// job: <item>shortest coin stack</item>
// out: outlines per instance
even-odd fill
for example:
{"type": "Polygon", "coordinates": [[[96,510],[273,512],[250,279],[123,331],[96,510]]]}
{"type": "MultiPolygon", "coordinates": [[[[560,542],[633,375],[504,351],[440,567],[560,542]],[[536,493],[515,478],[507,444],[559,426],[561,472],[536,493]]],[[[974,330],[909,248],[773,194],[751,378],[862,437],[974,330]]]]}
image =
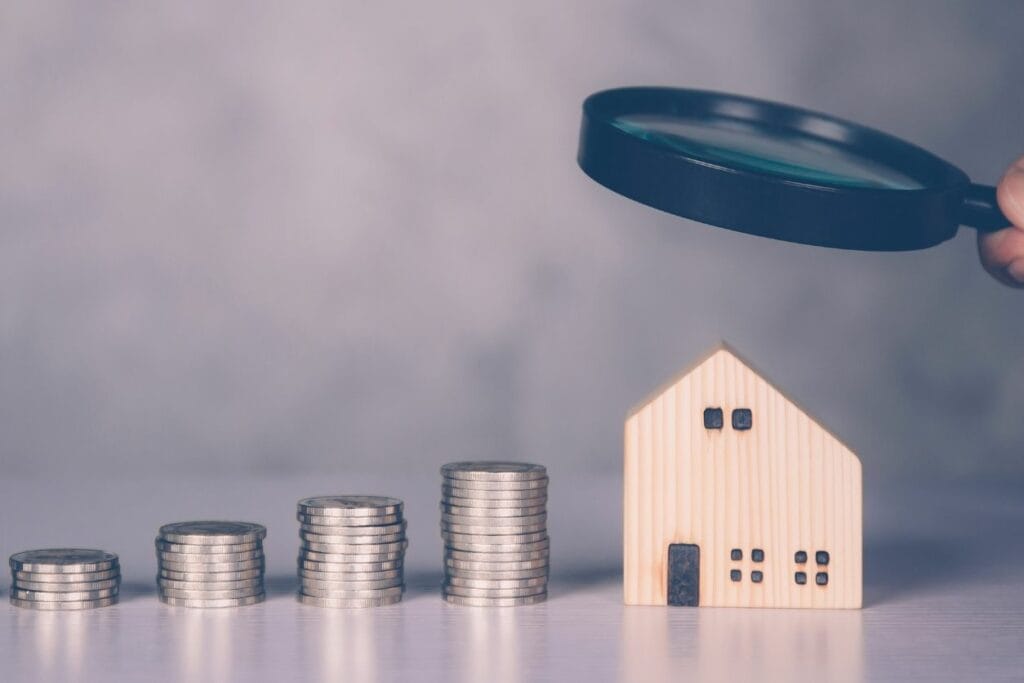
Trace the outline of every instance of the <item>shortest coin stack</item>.
{"type": "Polygon", "coordinates": [[[405,550],[408,546],[402,500],[380,496],[336,495],[301,499],[298,504],[297,518],[300,523],[300,550],[298,560],[298,575],[300,580],[299,601],[313,606],[347,608],[383,606],[400,602],[404,589],[403,567],[405,550]]]}
{"type": "Polygon", "coordinates": [[[262,543],[267,531],[262,525],[245,522],[215,521],[195,521],[169,524],[161,527],[155,542],[158,568],[157,583],[160,600],[167,605],[199,608],[238,607],[262,602],[265,597],[263,578],[265,565],[262,543]]]}
{"type": "Polygon", "coordinates": [[[101,550],[68,548],[23,551],[11,556],[9,561],[12,572],[12,583],[10,601],[15,606],[40,610],[64,610],[87,609],[111,605],[117,602],[120,583],[120,572],[118,556],[101,550]]]}
{"type": "Polygon", "coordinates": [[[543,466],[528,463],[479,461],[453,463],[442,466],[441,535],[444,541],[445,576],[442,592],[446,601],[453,604],[472,606],[514,606],[534,604],[546,600],[549,570],[550,540],[546,529],[548,476],[543,466]]]}

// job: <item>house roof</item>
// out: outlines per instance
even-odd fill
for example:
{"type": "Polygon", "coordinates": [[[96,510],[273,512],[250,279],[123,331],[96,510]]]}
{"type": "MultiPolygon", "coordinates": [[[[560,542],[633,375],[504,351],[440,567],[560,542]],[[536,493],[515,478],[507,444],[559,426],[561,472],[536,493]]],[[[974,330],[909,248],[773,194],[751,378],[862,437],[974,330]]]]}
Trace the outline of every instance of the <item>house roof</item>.
{"type": "Polygon", "coordinates": [[[720,352],[724,351],[759,377],[772,389],[793,405],[833,438],[840,442],[843,446],[852,451],[846,443],[824,425],[818,417],[784,391],[771,379],[756,366],[725,341],[721,341],[693,363],[677,374],[671,379],[661,385],[638,404],[634,405],[627,414],[627,419],[631,418],[669,390],[720,352]]]}

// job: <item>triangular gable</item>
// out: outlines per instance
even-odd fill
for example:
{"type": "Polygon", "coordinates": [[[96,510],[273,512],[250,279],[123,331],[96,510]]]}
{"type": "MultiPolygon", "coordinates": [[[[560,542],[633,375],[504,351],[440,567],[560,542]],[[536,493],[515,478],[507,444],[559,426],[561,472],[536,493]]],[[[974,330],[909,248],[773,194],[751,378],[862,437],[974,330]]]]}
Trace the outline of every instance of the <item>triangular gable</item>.
{"type": "Polygon", "coordinates": [[[629,411],[627,415],[628,420],[665,394],[688,376],[697,371],[714,358],[720,353],[724,352],[759,377],[769,388],[791,404],[809,419],[848,450],[853,451],[843,441],[824,425],[824,423],[802,405],[791,397],[757,367],[723,339],[695,362],[682,371],[676,374],[672,379],[658,387],[655,391],[629,411]]]}

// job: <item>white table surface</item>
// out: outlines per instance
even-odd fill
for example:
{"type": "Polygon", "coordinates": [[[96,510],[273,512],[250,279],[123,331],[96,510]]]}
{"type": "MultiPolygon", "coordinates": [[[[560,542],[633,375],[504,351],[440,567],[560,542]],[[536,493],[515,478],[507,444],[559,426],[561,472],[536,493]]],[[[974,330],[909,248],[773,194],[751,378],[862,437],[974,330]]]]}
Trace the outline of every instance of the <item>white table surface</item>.
{"type": "Polygon", "coordinates": [[[444,604],[438,596],[440,541],[437,535],[437,478],[423,471],[383,481],[379,476],[305,477],[108,478],[60,476],[48,479],[7,477],[0,481],[0,553],[54,545],[86,545],[120,553],[125,584],[120,605],[86,612],[46,613],[0,605],[0,680],[193,681],[391,681],[557,681],[1024,680],[1024,496],[1008,486],[866,485],[865,609],[857,611],[821,611],[623,607],[620,588],[620,482],[616,476],[553,477],[549,509],[553,551],[551,595],[546,605],[507,609],[458,608],[444,604]],[[406,498],[411,542],[407,563],[408,596],[400,605],[368,610],[327,610],[295,603],[294,561],[297,545],[294,503],[301,496],[330,491],[390,493],[406,498]],[[159,603],[154,596],[152,540],[160,523],[206,517],[224,517],[264,522],[268,527],[268,602],[232,610],[171,609],[159,603]]]}

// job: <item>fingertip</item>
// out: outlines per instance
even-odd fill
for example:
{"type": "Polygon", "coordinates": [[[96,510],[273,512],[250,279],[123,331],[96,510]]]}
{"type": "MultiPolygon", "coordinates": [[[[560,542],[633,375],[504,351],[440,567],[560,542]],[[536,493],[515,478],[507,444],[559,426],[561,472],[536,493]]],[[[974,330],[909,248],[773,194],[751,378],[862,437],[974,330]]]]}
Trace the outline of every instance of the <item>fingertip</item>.
{"type": "Polygon", "coordinates": [[[1019,228],[1024,229],[1024,168],[1018,163],[1011,167],[1003,177],[997,188],[997,200],[1000,208],[1012,224],[1019,228]]]}
{"type": "Polygon", "coordinates": [[[1006,285],[1019,288],[1024,287],[1024,230],[1011,227],[991,233],[978,233],[978,250],[981,262],[986,271],[996,279],[1006,285]]]}
{"type": "Polygon", "coordinates": [[[1013,286],[1020,287],[1024,287],[1024,256],[1012,262],[1006,267],[1005,271],[1008,276],[1013,282],[1013,286]]]}

